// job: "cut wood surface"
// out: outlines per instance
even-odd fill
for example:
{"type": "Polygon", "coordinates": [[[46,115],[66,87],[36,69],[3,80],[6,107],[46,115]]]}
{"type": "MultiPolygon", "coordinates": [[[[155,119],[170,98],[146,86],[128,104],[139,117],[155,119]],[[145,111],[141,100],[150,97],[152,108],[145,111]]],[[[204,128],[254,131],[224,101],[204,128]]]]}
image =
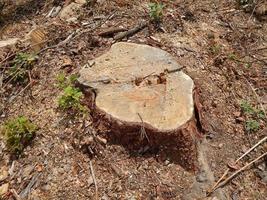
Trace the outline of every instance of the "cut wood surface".
{"type": "Polygon", "coordinates": [[[164,142],[164,137],[169,138],[165,142],[172,145],[182,147],[183,145],[192,147],[193,144],[191,136],[196,134],[196,130],[194,115],[194,103],[193,96],[194,84],[192,79],[181,70],[181,68],[170,54],[160,49],[144,45],[120,42],[113,45],[109,51],[94,60],[94,66],[83,68],[80,72],[79,82],[83,85],[92,88],[96,91],[95,106],[93,112],[106,116],[105,121],[110,121],[112,132],[122,132],[127,139],[127,132],[136,131],[144,126],[146,130],[148,142],[153,137],[152,143],[159,145],[165,145],[164,142]],[[181,144],[182,143],[189,143],[189,145],[181,144]],[[180,136],[180,139],[173,139],[180,136]],[[174,140],[169,143],[168,140],[174,140]],[[171,137],[172,133],[174,137],[171,137]]]}

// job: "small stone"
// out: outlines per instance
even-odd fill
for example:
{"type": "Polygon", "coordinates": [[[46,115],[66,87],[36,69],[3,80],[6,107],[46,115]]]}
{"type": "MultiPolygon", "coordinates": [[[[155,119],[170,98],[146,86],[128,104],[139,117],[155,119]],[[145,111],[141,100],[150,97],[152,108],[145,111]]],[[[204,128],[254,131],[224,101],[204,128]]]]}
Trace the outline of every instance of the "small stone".
{"type": "Polygon", "coordinates": [[[237,117],[236,120],[236,122],[240,122],[238,123],[243,122],[246,120],[242,117],[237,117]]]}
{"type": "Polygon", "coordinates": [[[20,38],[11,38],[9,39],[0,41],[0,48],[10,46],[16,45],[14,44],[18,43],[19,39],[20,38]]]}
{"type": "Polygon", "coordinates": [[[223,143],[221,143],[217,146],[220,148],[224,147],[223,146],[223,143]]]}
{"type": "Polygon", "coordinates": [[[242,112],[235,112],[232,114],[236,117],[240,117],[241,113],[242,112]]]}
{"type": "Polygon", "coordinates": [[[69,56],[65,56],[62,58],[62,62],[63,62],[61,66],[61,67],[65,68],[66,67],[73,66],[73,63],[70,57],[69,56]]]}
{"type": "Polygon", "coordinates": [[[7,183],[0,186],[0,197],[1,197],[8,192],[9,184],[10,183],[7,183]]]}
{"type": "Polygon", "coordinates": [[[170,164],[170,162],[167,158],[164,163],[165,166],[166,164],[166,166],[170,164]]]}
{"type": "Polygon", "coordinates": [[[212,133],[208,133],[206,136],[207,139],[212,139],[216,136],[212,133]]]}
{"type": "Polygon", "coordinates": [[[51,186],[48,184],[46,184],[42,186],[41,189],[45,191],[50,191],[51,190],[51,186]]]}
{"type": "Polygon", "coordinates": [[[107,140],[106,139],[99,136],[96,136],[97,141],[100,142],[100,143],[105,145],[107,142],[107,140]]]}
{"type": "Polygon", "coordinates": [[[78,15],[78,11],[81,9],[82,5],[77,3],[71,2],[73,3],[71,3],[62,9],[59,15],[60,19],[64,21],[66,21],[71,18],[76,17],[77,19],[78,15]]]}

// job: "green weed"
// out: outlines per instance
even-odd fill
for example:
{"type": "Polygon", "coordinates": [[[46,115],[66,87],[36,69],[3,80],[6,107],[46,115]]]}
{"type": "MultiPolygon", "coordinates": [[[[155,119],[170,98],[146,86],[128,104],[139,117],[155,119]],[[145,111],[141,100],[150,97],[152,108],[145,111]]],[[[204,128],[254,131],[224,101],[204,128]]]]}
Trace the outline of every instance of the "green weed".
{"type": "Polygon", "coordinates": [[[256,111],[251,105],[248,101],[242,100],[240,104],[241,110],[246,114],[255,114],[256,111]]]}
{"type": "Polygon", "coordinates": [[[149,15],[151,19],[151,21],[157,23],[161,22],[163,16],[163,12],[164,6],[162,3],[150,3],[149,6],[149,15]]]}
{"type": "Polygon", "coordinates": [[[228,59],[236,61],[234,60],[237,60],[237,56],[235,54],[231,53],[228,55],[228,59]]]}
{"type": "Polygon", "coordinates": [[[212,54],[216,55],[220,54],[222,50],[222,46],[217,44],[212,46],[209,48],[209,50],[212,54]]]}
{"type": "Polygon", "coordinates": [[[265,118],[264,112],[261,110],[253,107],[248,101],[242,100],[240,104],[241,109],[244,114],[245,115],[247,119],[245,123],[245,127],[246,131],[250,133],[252,132],[256,132],[260,128],[260,124],[259,122],[260,120],[265,118]]]}
{"type": "Polygon", "coordinates": [[[86,109],[81,103],[81,99],[83,98],[83,94],[79,89],[72,86],[67,86],[64,90],[63,94],[59,97],[58,102],[59,108],[65,111],[68,110],[74,111],[75,113],[79,112],[83,112],[82,113],[86,111],[86,109]]]}
{"type": "Polygon", "coordinates": [[[252,119],[248,120],[247,120],[245,124],[245,127],[246,131],[251,132],[249,133],[254,132],[255,132],[259,130],[260,126],[259,122],[255,120],[250,120],[252,119]]]}
{"type": "Polygon", "coordinates": [[[17,83],[17,82],[21,83],[25,83],[27,82],[29,77],[28,75],[28,71],[32,69],[33,65],[34,65],[38,58],[38,56],[32,54],[22,53],[18,53],[12,62],[11,68],[9,69],[8,73],[8,77],[11,77],[13,83],[17,83]]]}
{"type": "Polygon", "coordinates": [[[60,88],[64,88],[64,87],[66,83],[65,83],[67,79],[66,80],[66,76],[65,73],[59,73],[56,78],[57,82],[57,86],[60,88]]]}
{"type": "Polygon", "coordinates": [[[23,116],[22,116],[8,121],[1,127],[1,133],[4,137],[5,142],[9,152],[10,152],[17,155],[21,153],[26,146],[33,138],[37,129],[38,128],[25,117],[23,116]]]}
{"type": "Polygon", "coordinates": [[[71,76],[67,78],[65,73],[59,73],[56,78],[57,82],[57,86],[60,88],[64,88],[70,85],[73,85],[77,79],[78,77],[79,76],[75,74],[69,75],[71,76]]]}
{"type": "Polygon", "coordinates": [[[81,113],[85,114],[86,110],[86,107],[81,104],[81,101],[84,96],[82,92],[77,88],[74,86],[76,81],[78,77],[76,74],[71,75],[68,77],[66,77],[65,73],[59,73],[57,77],[57,84],[59,88],[63,89],[63,93],[58,99],[58,106],[61,110],[66,111],[71,111],[72,114],[76,114],[81,113]]]}

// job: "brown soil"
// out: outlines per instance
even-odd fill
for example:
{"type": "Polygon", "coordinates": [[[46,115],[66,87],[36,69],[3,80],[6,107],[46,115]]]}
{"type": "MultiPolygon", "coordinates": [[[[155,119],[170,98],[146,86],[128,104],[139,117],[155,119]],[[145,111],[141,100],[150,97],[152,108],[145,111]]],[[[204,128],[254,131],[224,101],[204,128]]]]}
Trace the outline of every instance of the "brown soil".
{"type": "MultiPolygon", "coordinates": [[[[7,20],[1,30],[1,39],[16,37],[23,37],[36,25],[44,28],[48,39],[46,45],[50,47],[64,40],[75,30],[85,31],[73,38],[63,45],[47,49],[39,54],[38,62],[30,72],[34,83],[23,91],[24,86],[7,84],[1,91],[0,108],[0,123],[20,115],[25,115],[40,128],[31,145],[27,147],[18,159],[13,159],[6,150],[1,139],[0,144],[0,168],[13,169],[13,173],[0,183],[9,183],[10,190],[3,199],[15,199],[11,189],[21,193],[33,178],[37,178],[28,199],[95,199],[133,199],[217,199],[212,197],[206,197],[206,192],[223,173],[229,163],[233,163],[242,153],[266,135],[266,119],[259,119],[260,129],[256,132],[248,133],[244,127],[247,116],[241,111],[240,100],[247,100],[258,109],[261,104],[266,107],[266,86],[267,25],[264,17],[259,18],[251,10],[245,11],[233,1],[163,1],[165,5],[162,25],[158,27],[150,23],[148,27],[128,39],[128,41],[147,44],[167,51],[175,57],[181,66],[185,66],[184,71],[193,78],[199,92],[201,106],[199,122],[203,129],[203,138],[199,143],[198,171],[192,172],[171,161],[171,152],[167,152],[162,149],[150,149],[144,146],[137,152],[129,150],[121,143],[112,141],[96,128],[92,116],[71,118],[65,113],[58,110],[57,100],[62,91],[57,85],[56,76],[63,71],[69,75],[76,73],[90,60],[108,50],[114,41],[113,38],[97,36],[98,34],[111,27],[120,25],[126,28],[132,28],[143,20],[149,20],[147,1],[138,1],[116,0],[112,1],[103,1],[83,8],[77,23],[68,24],[56,18],[46,18],[45,16],[53,7],[52,1],[34,5],[31,12],[19,12],[16,16],[17,21],[7,20]],[[255,88],[260,100],[256,99],[253,91],[248,82],[255,88]],[[92,167],[96,178],[97,190],[92,179],[92,167]],[[82,26],[80,22],[88,22],[88,26],[82,26]],[[71,59],[71,64],[65,65],[67,59],[71,59]],[[90,137],[101,138],[90,141],[90,137]],[[106,144],[104,138],[108,139],[106,144]]],[[[225,186],[213,194],[218,199],[266,199],[267,193],[266,182],[258,174],[267,170],[266,162],[261,161],[235,178],[225,186]]],[[[29,45],[26,41],[11,48],[0,49],[0,59],[11,58],[1,64],[1,73],[11,64],[12,54],[20,51],[29,45]]],[[[238,164],[242,166],[266,151],[263,144],[238,164]]],[[[25,0],[25,5],[30,2],[25,0]]]]}

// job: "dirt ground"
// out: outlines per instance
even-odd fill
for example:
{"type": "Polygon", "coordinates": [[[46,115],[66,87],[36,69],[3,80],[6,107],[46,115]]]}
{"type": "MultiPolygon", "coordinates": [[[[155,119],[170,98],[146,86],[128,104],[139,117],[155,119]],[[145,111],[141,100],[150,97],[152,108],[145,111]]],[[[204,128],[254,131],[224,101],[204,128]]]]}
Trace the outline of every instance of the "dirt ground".
{"type": "MultiPolygon", "coordinates": [[[[3,140],[0,140],[0,170],[9,170],[9,176],[4,180],[0,180],[0,184],[9,183],[9,190],[2,199],[18,199],[15,193],[22,194],[29,184],[33,183],[28,198],[36,200],[49,199],[176,199],[192,200],[203,199],[263,200],[267,199],[267,158],[256,163],[208,197],[207,192],[221,176],[230,164],[267,134],[266,119],[259,119],[259,130],[253,133],[245,130],[247,116],[241,111],[240,102],[245,99],[255,107],[267,107],[267,23],[266,19],[267,11],[261,15],[256,12],[256,7],[267,2],[259,1],[250,9],[243,9],[234,1],[221,0],[211,1],[180,0],[170,1],[164,0],[163,19],[160,27],[150,23],[148,27],[124,41],[146,44],[166,50],[175,57],[186,73],[192,77],[199,92],[200,102],[202,106],[200,122],[203,128],[203,134],[198,144],[198,171],[188,171],[171,161],[168,156],[155,151],[140,149],[140,152],[130,152],[119,144],[115,144],[110,141],[95,142],[90,146],[91,154],[83,149],[84,138],[93,133],[97,135],[99,130],[94,130],[90,115],[84,118],[78,117],[74,119],[67,118],[65,113],[58,110],[57,98],[63,92],[57,85],[57,76],[61,71],[69,75],[75,74],[90,60],[108,50],[115,41],[112,37],[100,37],[99,33],[111,27],[121,26],[128,29],[132,28],[143,21],[149,21],[148,1],[115,0],[111,1],[101,0],[81,8],[75,22],[66,22],[57,17],[51,18],[46,17],[54,5],[66,6],[70,1],[54,1],[24,1],[19,6],[7,5],[10,10],[5,10],[7,14],[2,18],[0,40],[17,37],[22,38],[36,26],[44,30],[47,40],[38,55],[39,59],[31,71],[32,84],[28,87],[3,82],[0,103],[0,124],[17,116],[24,115],[39,127],[36,137],[19,158],[15,159],[7,152],[3,140]],[[74,32],[76,34],[64,44],[58,45],[74,32]]],[[[28,41],[21,41],[14,47],[0,48],[1,74],[10,65],[13,53],[24,51],[31,52],[28,41]]],[[[234,167],[240,168],[266,151],[266,145],[262,144],[234,167]]]]}

